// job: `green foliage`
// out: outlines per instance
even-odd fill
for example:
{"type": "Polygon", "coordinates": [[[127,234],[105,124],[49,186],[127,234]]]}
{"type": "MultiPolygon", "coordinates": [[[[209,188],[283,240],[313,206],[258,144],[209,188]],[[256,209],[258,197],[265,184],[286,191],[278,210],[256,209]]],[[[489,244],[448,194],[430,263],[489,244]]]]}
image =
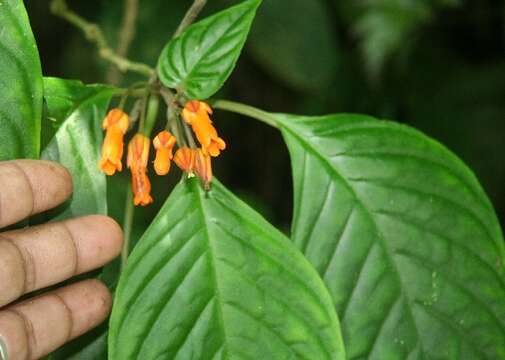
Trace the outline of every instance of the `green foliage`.
{"type": "Polygon", "coordinates": [[[46,358],[46,360],[103,360],[107,359],[107,323],[105,323],[94,329],[88,333],[69,343],[56,351],[46,358]]]}
{"type": "Polygon", "coordinates": [[[38,158],[40,149],[40,122],[42,107],[42,73],[37,49],[33,35],[30,28],[28,18],[22,1],[12,0],[3,0],[0,4],[0,135],[1,150],[0,155],[0,160],[5,160],[23,157],[28,158],[38,158]]]}
{"type": "Polygon", "coordinates": [[[492,207],[475,177],[461,161],[442,146],[418,132],[404,126],[356,115],[338,115],[313,118],[279,115],[274,117],[280,125],[292,157],[295,198],[292,238],[322,276],[330,291],[341,320],[348,358],[396,358],[493,359],[505,357],[505,254],[502,234],[492,207]]]}
{"type": "Polygon", "coordinates": [[[459,6],[459,0],[426,1],[422,0],[405,1],[399,0],[375,0],[373,1],[355,2],[351,4],[338,2],[337,5],[343,13],[347,13],[347,21],[351,22],[353,31],[359,40],[366,67],[371,76],[377,77],[390,57],[399,51],[412,46],[414,40],[425,25],[430,23],[439,9],[449,6],[459,6]]]}
{"type": "MultiPolygon", "coordinates": [[[[66,204],[49,213],[53,220],[62,219],[91,214],[107,214],[107,193],[106,176],[98,169],[98,163],[100,156],[100,145],[103,139],[101,124],[107,110],[112,95],[117,91],[113,88],[103,85],[85,85],[79,81],[54,78],[44,78],[44,99],[46,103],[47,115],[42,128],[55,133],[47,146],[42,152],[41,159],[56,161],[67,167],[72,175],[74,189],[72,197],[66,204]]],[[[73,360],[96,359],[105,359],[107,351],[107,327],[103,325],[93,331],[66,345],[51,355],[49,359],[53,360],[60,359],[73,360]]],[[[113,264],[106,267],[109,281],[104,281],[112,288],[118,277],[117,266],[113,264]],[[109,274],[111,269],[117,270],[114,274],[109,274]]]]}
{"type": "Polygon", "coordinates": [[[158,70],[160,79],[165,86],[179,90],[192,99],[204,99],[208,98],[218,91],[231,73],[239,56],[246,39],[257,9],[262,0],[247,0],[240,4],[225,10],[192,25],[178,37],[170,41],[162,51],[158,64],[158,70]]]}
{"type": "Polygon", "coordinates": [[[107,214],[106,191],[106,182],[105,175],[98,169],[98,161],[100,157],[100,145],[103,139],[101,123],[105,115],[111,98],[115,90],[107,86],[97,85],[87,86],[77,81],[71,81],[54,78],[44,78],[44,84],[45,92],[44,96],[47,104],[47,121],[51,121],[59,127],[54,136],[42,153],[41,159],[56,161],[67,167],[72,175],[74,190],[72,198],[68,203],[58,210],[57,218],[61,219],[81,215],[98,213],[107,214]]]}
{"type": "Polygon", "coordinates": [[[343,350],[338,322],[330,298],[317,274],[285,237],[216,181],[211,192],[204,192],[195,178],[178,185],[132,254],[117,290],[110,328],[109,355],[111,359],[142,358],[243,358],[266,359],[278,358],[343,359],[343,350]]]}
{"type": "MultiPolygon", "coordinates": [[[[280,129],[291,154],[294,188],[293,243],[216,180],[207,194],[195,178],[179,183],[139,242],[121,276],[109,330],[106,323],[51,355],[51,359],[100,359],[169,358],[340,359],[349,358],[406,359],[505,359],[505,250],[503,236],[493,208],[475,176],[460,159],[438,143],[411,128],[365,116],[348,114],[311,117],[268,113],[240,104],[217,100],[216,107],[249,115],[280,129]]],[[[313,94],[305,103],[316,105],[325,91],[329,100],[347,96],[341,104],[357,104],[362,111],[375,104],[382,112],[396,113],[405,105],[412,113],[409,118],[426,127],[458,134],[462,146],[473,140],[476,123],[486,118],[498,123],[503,110],[499,89],[503,88],[503,64],[487,65],[483,72],[456,60],[457,55],[439,51],[431,38],[425,39],[424,48],[412,51],[417,60],[426,57],[407,83],[404,78],[411,68],[396,70],[381,93],[369,95],[367,85],[359,76],[336,73],[343,60],[350,69],[360,67],[352,54],[344,54],[344,42],[335,50],[337,35],[323,1],[267,0],[252,35],[251,55],[269,74],[273,74],[292,90],[313,94]],[[458,129],[446,123],[448,116],[458,120],[458,129]],[[404,96],[405,103],[392,106],[395,96],[404,96]]],[[[53,78],[44,78],[45,116],[41,127],[42,78],[37,52],[22,1],[0,1],[0,160],[17,157],[38,157],[41,136],[44,159],[58,161],[70,169],[74,182],[73,199],[48,215],[51,220],[93,213],[106,214],[112,202],[121,214],[126,178],[109,179],[115,191],[107,195],[106,178],[97,168],[102,138],[101,122],[116,88],[53,78]]],[[[159,57],[158,68],[161,83],[189,98],[205,99],[215,94],[232,73],[261,0],[247,0],[188,27],[181,35],[169,41],[159,57]]],[[[444,7],[461,5],[458,0],[407,1],[393,0],[334,2],[342,21],[358,39],[368,74],[377,77],[391,55],[412,49],[413,41],[444,7]]],[[[120,273],[117,262],[105,268],[100,277],[113,289],[120,273]]],[[[152,104],[149,118],[155,121],[159,96],[156,86],[135,87],[151,93],[152,104]]],[[[163,2],[145,2],[149,22],[157,12],[164,19],[163,2]]],[[[139,57],[154,58],[158,44],[138,38],[145,47],[139,57]]],[[[110,4],[103,17],[110,20],[117,4],[110,4]]],[[[167,103],[171,114],[180,112],[179,103],[167,103]]],[[[136,241],[143,228],[133,226],[136,241]]],[[[500,152],[484,150],[487,159],[500,152]]],[[[269,148],[251,150],[256,156],[269,148]]],[[[153,32],[159,36],[161,20],[153,32]]],[[[172,17],[166,25],[173,28],[172,17]]]]}
{"type": "Polygon", "coordinates": [[[252,56],[270,72],[294,88],[309,92],[313,91],[318,92],[324,90],[334,78],[337,64],[337,51],[341,49],[337,46],[330,15],[326,10],[322,0],[307,1],[303,0],[264,0],[260,11],[257,16],[248,41],[252,56]]]}

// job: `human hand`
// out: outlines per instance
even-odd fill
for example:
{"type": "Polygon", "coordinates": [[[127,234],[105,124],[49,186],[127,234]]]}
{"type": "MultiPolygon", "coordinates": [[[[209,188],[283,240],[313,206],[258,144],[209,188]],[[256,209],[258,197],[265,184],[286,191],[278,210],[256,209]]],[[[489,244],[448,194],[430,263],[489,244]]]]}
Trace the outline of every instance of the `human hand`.
{"type": "MultiPolygon", "coordinates": [[[[15,302],[20,296],[58,283],[71,277],[100,267],[118,255],[122,245],[122,233],[120,227],[109,217],[93,215],[11,231],[0,232],[0,358],[12,360],[38,359],[100,324],[109,314],[112,301],[107,287],[97,280],[81,281],[21,302],[15,302]]],[[[31,160],[0,162],[0,228],[6,227],[32,215],[57,206],[69,197],[72,191],[72,181],[68,171],[56,163],[31,160]]]]}

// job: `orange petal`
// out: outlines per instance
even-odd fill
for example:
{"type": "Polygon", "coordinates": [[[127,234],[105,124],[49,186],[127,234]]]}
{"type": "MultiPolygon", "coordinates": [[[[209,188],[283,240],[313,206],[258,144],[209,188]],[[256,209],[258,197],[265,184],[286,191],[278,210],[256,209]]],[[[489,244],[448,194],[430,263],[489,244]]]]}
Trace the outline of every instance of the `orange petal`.
{"type": "Polygon", "coordinates": [[[173,159],[174,161],[180,169],[188,173],[192,173],[194,171],[195,151],[197,150],[186,147],[182,147],[177,150],[173,159]]]}
{"type": "Polygon", "coordinates": [[[102,159],[99,164],[100,169],[107,175],[110,176],[114,175],[117,169],[117,167],[109,161],[107,160],[103,161],[102,159]]]}
{"type": "Polygon", "coordinates": [[[205,189],[209,190],[212,179],[212,174],[211,157],[204,153],[203,149],[198,149],[196,153],[195,160],[195,172],[199,178],[203,181],[205,189]]]}
{"type": "Polygon", "coordinates": [[[154,162],[154,167],[156,174],[161,175],[165,175],[169,172],[170,168],[170,159],[172,158],[171,149],[169,149],[161,148],[156,151],[156,156],[154,162]]]}
{"type": "Polygon", "coordinates": [[[147,168],[149,154],[150,140],[144,134],[136,133],[128,145],[127,166],[132,169],[135,168],[147,168]]]}
{"type": "Polygon", "coordinates": [[[110,110],[104,119],[102,125],[103,129],[107,129],[111,126],[116,125],[120,128],[124,135],[129,127],[129,116],[119,108],[115,108],[110,110]]]}
{"type": "Polygon", "coordinates": [[[117,171],[121,171],[122,169],[123,141],[123,137],[124,135],[121,129],[116,125],[112,125],[107,129],[105,138],[102,147],[102,155],[100,163],[100,168],[108,175],[113,175],[117,169],[117,171]],[[111,168],[114,167],[114,170],[111,168]]]}
{"type": "Polygon", "coordinates": [[[139,205],[145,206],[153,202],[153,200],[150,194],[151,190],[151,185],[149,179],[147,175],[147,170],[144,168],[136,168],[132,170],[132,189],[134,196],[134,205],[139,205]]]}

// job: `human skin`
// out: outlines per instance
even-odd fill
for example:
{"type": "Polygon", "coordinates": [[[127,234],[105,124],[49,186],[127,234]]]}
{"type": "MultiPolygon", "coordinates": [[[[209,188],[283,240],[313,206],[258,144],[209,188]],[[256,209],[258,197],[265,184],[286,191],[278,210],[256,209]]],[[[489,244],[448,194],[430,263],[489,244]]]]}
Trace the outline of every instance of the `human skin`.
{"type": "MultiPolygon", "coordinates": [[[[122,244],[122,232],[116,222],[108,217],[97,214],[10,231],[0,231],[0,339],[5,345],[9,360],[38,359],[95,327],[105,320],[110,311],[112,302],[111,294],[105,285],[96,280],[84,280],[20,301],[21,296],[59,283],[74,276],[100,267],[115,258],[120,252],[122,244]]],[[[0,161],[0,229],[16,223],[33,215],[55,207],[65,201],[72,194],[72,179],[67,170],[54,162],[30,160],[0,161]]]]}

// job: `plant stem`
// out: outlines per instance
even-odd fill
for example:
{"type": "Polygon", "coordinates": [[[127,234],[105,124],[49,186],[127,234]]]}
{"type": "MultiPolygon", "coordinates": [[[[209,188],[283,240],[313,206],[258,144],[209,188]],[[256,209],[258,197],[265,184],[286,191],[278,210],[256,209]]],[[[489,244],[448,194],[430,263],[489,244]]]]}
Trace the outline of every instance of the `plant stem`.
{"type": "Polygon", "coordinates": [[[177,37],[178,36],[189,26],[193,23],[198,16],[201,11],[206,4],[207,0],[194,0],[193,3],[186,13],[184,17],[173,36],[173,37],[177,37]]]}
{"type": "Polygon", "coordinates": [[[181,121],[183,125],[185,133],[189,143],[190,147],[195,148],[197,148],[197,146],[190,128],[189,127],[184,121],[181,121]]]}
{"type": "Polygon", "coordinates": [[[147,106],[147,110],[145,123],[143,128],[142,131],[145,136],[150,137],[153,128],[158,114],[159,104],[159,96],[154,94],[151,94],[148,101],[147,106]]]}
{"type": "Polygon", "coordinates": [[[130,245],[132,228],[134,211],[132,192],[129,186],[127,188],[127,194],[126,198],[125,211],[123,225],[124,239],[123,246],[121,254],[121,273],[125,268],[130,250],[130,245]]]}
{"type": "MultiPolygon", "coordinates": [[[[122,57],[126,57],[131,44],[134,38],[136,30],[136,22],[138,14],[138,0],[124,0],[124,10],[122,22],[120,29],[118,32],[118,44],[116,48],[116,54],[122,57]]],[[[107,76],[108,83],[116,84],[121,81],[121,74],[116,67],[111,67],[107,76]]]]}
{"type": "Polygon", "coordinates": [[[212,104],[215,109],[219,109],[236,113],[240,114],[256,119],[276,128],[280,128],[279,127],[274,117],[270,114],[264,111],[254,107],[240,103],[224,100],[217,100],[212,104]]]}
{"type": "Polygon", "coordinates": [[[121,72],[132,71],[148,76],[152,76],[156,71],[146,64],[131,61],[122,56],[116,54],[108,44],[100,28],[96,24],[89,22],[68,8],[65,0],[52,0],[51,5],[51,9],[52,13],[66,20],[81,30],[87,39],[98,47],[98,52],[101,57],[115,65],[121,72]]]}

